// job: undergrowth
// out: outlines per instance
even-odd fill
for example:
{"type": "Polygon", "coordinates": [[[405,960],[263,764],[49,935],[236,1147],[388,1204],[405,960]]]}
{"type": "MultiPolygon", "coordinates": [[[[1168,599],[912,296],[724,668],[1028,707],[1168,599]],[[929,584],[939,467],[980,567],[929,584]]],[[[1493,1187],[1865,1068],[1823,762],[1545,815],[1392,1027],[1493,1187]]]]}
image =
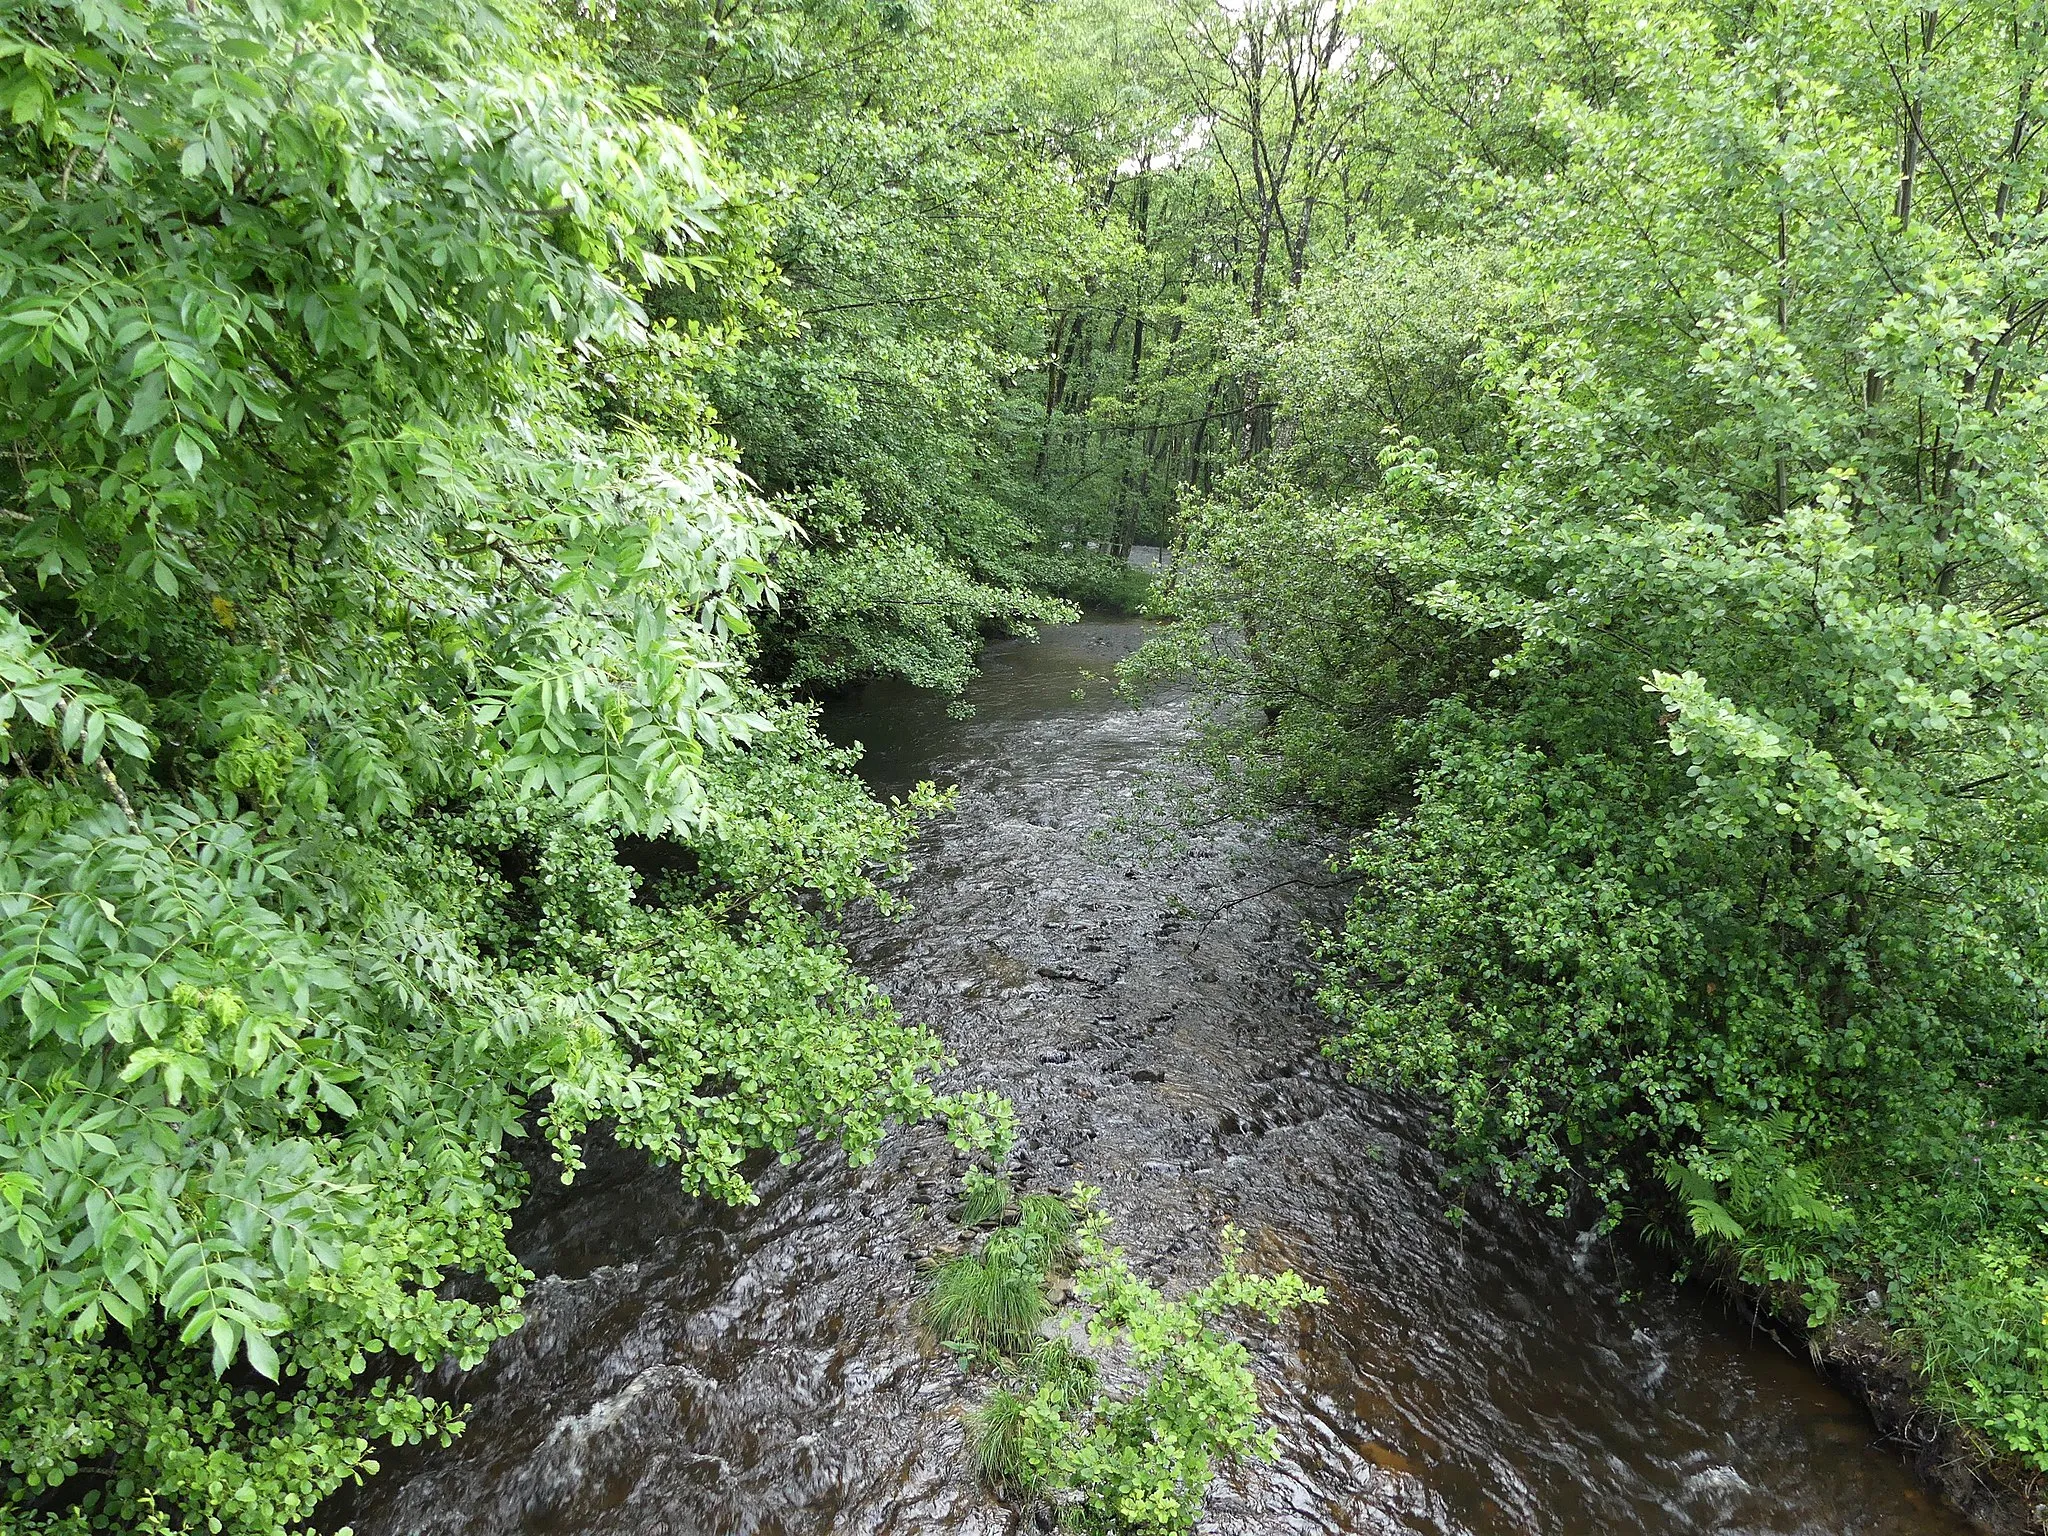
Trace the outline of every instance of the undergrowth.
{"type": "Polygon", "coordinates": [[[1927,1405],[1986,1457],[2002,1452],[2036,1475],[2048,1470],[2048,1411],[2041,1407],[2048,1356],[2048,1285],[2033,1254],[2048,1223],[2044,1137],[2033,1127],[1972,1116],[1960,1135],[1920,1136],[1908,1144],[1889,1138],[1813,1156],[1800,1153],[1794,1121],[1782,1113],[1756,1122],[1712,1121],[1700,1147],[1660,1169],[1685,1218],[1684,1247],[1762,1293],[1821,1337],[1867,1320],[1884,1328],[1885,1348],[1918,1376],[1927,1405]]]}

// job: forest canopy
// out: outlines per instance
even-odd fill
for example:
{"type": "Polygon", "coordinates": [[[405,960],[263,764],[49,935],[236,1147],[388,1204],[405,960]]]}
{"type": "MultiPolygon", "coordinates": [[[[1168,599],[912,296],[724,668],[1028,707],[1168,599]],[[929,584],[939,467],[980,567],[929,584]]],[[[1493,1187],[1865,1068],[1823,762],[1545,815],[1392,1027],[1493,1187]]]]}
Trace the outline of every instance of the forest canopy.
{"type": "Polygon", "coordinates": [[[285,1532],[394,1443],[460,1428],[420,1383],[516,1327],[524,1279],[505,1236],[532,1177],[570,1177],[599,1131],[670,1166],[689,1191],[743,1203],[762,1164],[830,1141],[864,1159],[888,1126],[937,1116],[965,1144],[1001,1136],[1002,1106],[934,1087],[945,1050],[851,967],[833,923],[889,891],[936,790],[883,804],[817,729],[818,700],[878,677],[959,693],[987,636],[1141,601],[1163,622],[1128,679],[1191,686],[1217,805],[1338,828],[1353,896],[1318,959],[1332,1050],[1363,1082],[1422,1094],[1463,1177],[1651,1231],[1816,1330],[1871,1329],[1976,1451],[2048,1473],[2048,1084],[2042,1079],[2047,772],[2048,14],[2033,4],[1521,0],[0,0],[0,1396],[0,1529],[285,1532]],[[1124,561],[1134,544],[1170,551],[1151,589],[1124,561]]]}

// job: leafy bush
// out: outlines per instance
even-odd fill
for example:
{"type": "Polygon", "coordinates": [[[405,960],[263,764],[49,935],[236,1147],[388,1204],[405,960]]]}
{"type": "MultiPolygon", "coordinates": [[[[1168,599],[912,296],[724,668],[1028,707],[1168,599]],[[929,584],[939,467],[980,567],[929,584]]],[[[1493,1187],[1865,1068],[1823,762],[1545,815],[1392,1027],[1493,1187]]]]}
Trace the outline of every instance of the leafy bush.
{"type": "Polygon", "coordinates": [[[1033,625],[1076,617],[1070,605],[1025,589],[992,585],[926,546],[904,538],[868,538],[841,548],[792,550],[782,556],[778,573],[795,595],[776,639],[778,666],[795,685],[831,690],[885,675],[945,693],[958,693],[974,675],[976,654],[990,632],[1033,633],[1033,625]]]}
{"type": "Polygon", "coordinates": [[[1183,530],[1174,565],[1154,591],[1155,605],[1170,612],[1174,622],[1119,666],[1120,681],[1137,689],[1190,678],[1197,687],[1200,731],[1192,752],[1231,810],[1256,812],[1289,809],[1359,821],[1378,813],[1409,781],[1422,754],[1411,724],[1442,693],[1484,674],[1485,651],[1411,599],[1434,583],[1431,535],[1402,523],[1398,508],[1376,503],[1334,508],[1315,496],[1249,471],[1229,477],[1211,496],[1182,505],[1183,530]]]}
{"type": "Polygon", "coordinates": [[[1013,581],[1090,608],[1105,608],[1134,614],[1145,608],[1155,580],[1149,571],[1132,567],[1127,561],[1107,553],[1082,549],[1054,550],[1042,548],[1022,551],[1001,561],[1005,574],[1013,581]]]}
{"type": "MultiPolygon", "coordinates": [[[[1342,65],[1326,77],[1328,160],[1373,190],[1339,213],[1332,185],[1264,188],[1297,210],[1284,285],[1263,268],[1171,307],[1171,351],[1098,392],[1099,426],[1135,425],[1161,399],[1192,433],[1179,548],[1154,600],[1177,621],[1125,669],[1132,681],[1193,675],[1204,712],[1200,749],[1227,809],[1307,811],[1352,825],[1350,913],[1325,946],[1322,994],[1353,1072],[1432,1097],[1459,1168],[1559,1210],[1589,1194],[1610,1220],[1646,1216],[1820,1325],[1887,1337],[1976,1447],[2048,1471],[2047,1245],[2039,1195],[2048,1049],[2048,582],[2041,556],[2048,138],[2040,133],[2048,38],[2035,17],[1865,1],[1733,8],[1666,0],[1568,7],[1407,0],[1332,16],[1333,60],[1375,59],[1371,134],[1355,133],[1342,65]],[[1192,450],[1222,417],[1240,465],[1219,469],[1192,450]]],[[[1280,5],[1219,25],[1211,68],[1235,83],[1296,80],[1300,56],[1258,52],[1259,30],[1306,14],[1280,5]]],[[[1222,127],[1180,187],[1254,156],[1222,127]]]]}
{"type": "Polygon", "coordinates": [[[1222,1274],[1183,1296],[1170,1299],[1132,1273],[1122,1253],[1106,1244],[1107,1218],[1097,1213],[1076,1229],[1078,1299],[1090,1309],[1086,1337],[1102,1363],[1087,1363],[1056,1341],[1028,1357],[1021,1369],[1031,1393],[981,1419],[983,1461],[1001,1460],[1009,1482],[1024,1492],[1053,1500],[1067,1526],[1099,1536],[1181,1536],[1193,1528],[1219,1462],[1271,1456],[1272,1432],[1259,1430],[1256,1384],[1244,1346],[1212,1326],[1219,1314],[1240,1309],[1275,1323],[1291,1308],[1322,1303],[1324,1294],[1290,1272],[1271,1277],[1248,1275],[1239,1268],[1241,1240],[1233,1229],[1224,1229],[1222,1274]]]}
{"type": "Polygon", "coordinates": [[[1273,1322],[1295,1306],[1321,1304],[1324,1294],[1290,1272],[1271,1277],[1245,1275],[1239,1266],[1240,1237],[1226,1227],[1222,1274],[1174,1301],[1139,1279],[1106,1238],[1108,1217],[1090,1212],[1098,1192],[1077,1186],[1073,1204],[1043,1193],[1024,1196],[1016,1224],[990,1235],[979,1254],[952,1259],[937,1269],[923,1307],[935,1330],[969,1360],[999,1366],[1004,1376],[970,1421],[978,1462],[989,1482],[1054,1506],[1064,1526],[1105,1536],[1178,1536],[1192,1529],[1219,1461],[1270,1454],[1271,1434],[1259,1431],[1256,1387],[1244,1346],[1211,1326],[1225,1310],[1246,1310],[1273,1322]],[[1045,1285],[1071,1261],[1079,1303],[1088,1309],[1085,1352],[1067,1338],[1039,1336],[1052,1309],[1045,1285]]]}

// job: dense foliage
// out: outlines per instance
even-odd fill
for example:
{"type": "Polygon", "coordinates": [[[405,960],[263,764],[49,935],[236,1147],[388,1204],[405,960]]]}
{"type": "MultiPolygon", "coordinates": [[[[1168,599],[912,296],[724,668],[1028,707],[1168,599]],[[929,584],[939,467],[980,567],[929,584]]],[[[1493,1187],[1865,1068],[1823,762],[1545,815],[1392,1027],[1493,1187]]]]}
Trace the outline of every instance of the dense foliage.
{"type": "MultiPolygon", "coordinates": [[[[942,1049],[852,972],[829,927],[851,901],[882,899],[933,793],[877,804],[804,699],[883,675],[957,692],[983,636],[1142,595],[1124,552],[1170,542],[1164,631],[1130,671],[1198,681],[1204,757],[1230,810],[1327,816],[1354,828],[1349,916],[1326,940],[1323,997],[1357,1073],[1431,1095],[1462,1166],[1531,1199],[1657,1222],[1819,1325],[1879,1333],[1978,1443],[2048,1473],[2048,1087],[2041,1074],[2048,609],[2039,446],[2048,381],[2048,19],[2024,3],[1334,0],[0,0],[0,1266],[0,1523],[17,1530],[286,1530],[389,1441],[452,1433],[460,1411],[417,1394],[417,1366],[475,1358],[519,1317],[507,1224],[536,1170],[567,1176],[601,1127],[711,1197],[748,1200],[751,1162],[829,1138],[865,1158],[889,1123],[940,1113],[965,1142],[1000,1134],[1001,1107],[931,1089],[942,1049]]],[[[1252,1448],[1248,1387],[1189,1299],[1149,1294],[1087,1228],[1091,1298],[1159,1392],[1115,1399],[1068,1352],[1015,1384],[1004,1465],[1117,1524],[1185,1525],[1209,1462],[1165,1474],[1149,1436],[1223,1455],[1252,1448]]],[[[969,1352],[1024,1352],[1046,1314],[1045,1262],[1069,1240],[981,1189],[994,1232],[943,1283],[969,1352]]]]}
{"type": "Polygon", "coordinates": [[[450,1432],[456,1409],[415,1394],[408,1367],[476,1357],[516,1322],[522,1276],[504,1241],[528,1168],[513,1140],[540,1137],[568,1175],[598,1121],[708,1195],[745,1201],[750,1154],[793,1156],[815,1135],[865,1158],[887,1123],[947,1111],[964,1138],[986,1129],[976,1100],[939,1102],[926,1079],[941,1049],[852,971],[823,924],[898,868],[913,805],[870,801],[802,706],[749,680],[750,627],[791,526],[720,457],[692,381],[715,349],[704,330],[651,329],[637,295],[677,285],[759,287],[758,266],[697,137],[619,93],[547,13],[513,6],[151,0],[19,0],[0,8],[7,236],[1,241],[0,788],[0,1455],[7,1529],[283,1530],[389,1441],[450,1432]]]}
{"type": "MultiPolygon", "coordinates": [[[[1046,297],[1116,258],[1086,209],[1083,188],[1106,147],[1093,132],[1097,97],[1061,68],[1088,13],[1075,6],[950,0],[922,7],[851,0],[762,0],[740,5],[666,0],[624,8],[602,35],[621,78],[657,87],[672,113],[722,122],[731,153],[747,171],[750,225],[777,275],[752,298],[748,345],[722,349],[704,383],[742,467],[805,531],[775,557],[788,599],[764,629],[766,669],[803,686],[832,689],[881,674],[956,693],[969,676],[980,636],[1075,614],[1070,600],[1131,601],[1138,595],[1120,563],[1046,534],[1032,490],[1006,461],[1007,403],[1038,356],[1046,297]]],[[[699,326],[720,318],[719,299],[672,285],[651,299],[653,310],[699,326]]]]}
{"type": "Polygon", "coordinates": [[[1513,27],[1453,4],[1412,4],[1352,18],[1359,57],[1377,68],[1379,135],[1358,135],[1354,158],[1402,215],[1323,246],[1255,353],[1278,416],[1271,444],[1185,507],[1177,634],[1138,671],[1192,667],[1210,686],[1208,753],[1250,803],[1334,812],[1364,828],[1346,867],[1359,891],[1327,950],[1323,996],[1358,1072],[1432,1094],[1469,1169],[1554,1206],[1591,1191],[1615,1217],[1667,1207],[1703,1246],[1823,1325],[1872,1306],[1947,1410],[1992,1448],[2048,1470],[2048,1250],[2042,1246],[2044,714],[2041,453],[2044,187],[2042,18],[2027,6],[1705,5],[1625,2],[1516,7],[1513,27]]]}

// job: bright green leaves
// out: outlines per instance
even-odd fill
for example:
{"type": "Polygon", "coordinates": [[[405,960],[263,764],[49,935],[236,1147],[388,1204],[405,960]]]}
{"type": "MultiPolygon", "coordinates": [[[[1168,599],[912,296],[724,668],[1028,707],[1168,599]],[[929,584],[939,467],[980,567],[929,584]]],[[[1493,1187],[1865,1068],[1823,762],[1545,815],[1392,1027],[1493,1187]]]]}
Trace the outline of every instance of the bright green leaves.
{"type": "MultiPolygon", "coordinates": [[[[1429,1092],[1466,1169],[1562,1209],[1589,1189],[1618,1216],[1647,1167],[1662,1167],[1690,1234],[1790,1305],[1827,1318],[1852,1278],[1903,1329],[1941,1407],[2042,1466],[2040,1141],[2048,903],[2048,575],[2042,469],[2044,144],[2040,108],[2048,35],[2032,12],[1930,11],[1879,2],[1722,12],[1659,2],[1586,12],[1595,69],[1536,98],[1550,62],[1518,83],[1525,162],[1467,124],[1429,152],[1477,157],[1476,198],[1434,199],[1428,213],[1492,249],[1455,258],[1405,233],[1310,277],[1271,370],[1304,434],[1195,507],[1175,583],[1190,621],[1153,659],[1198,668],[1222,702],[1204,746],[1255,805],[1312,801],[1367,825],[1345,867],[1359,887],[1327,950],[1323,999],[1342,1029],[1333,1049],[1363,1075],[1429,1092]],[[1468,273],[1478,291],[1430,289],[1437,272],[1468,273]]],[[[1497,79],[1507,40],[1457,62],[1474,32],[1460,7],[1431,1],[1396,16],[1387,47],[1429,40],[1403,67],[1497,79]]],[[[1540,35],[1547,11],[1509,8],[1540,35]]]]}
{"type": "Polygon", "coordinates": [[[1688,770],[1700,799],[1693,818],[1702,834],[1735,837],[1767,832],[1773,817],[1783,817],[1830,854],[1839,854],[1857,868],[1911,867],[1914,853],[1906,818],[1858,784],[1826,750],[1801,739],[1800,733],[1715,696],[1696,672],[1677,675],[1655,671],[1644,683],[1645,690],[1661,697],[1667,709],[1667,737],[1672,753],[1692,760],[1688,770]]]}
{"type": "Polygon", "coordinates": [[[987,628],[1027,633],[1031,624],[1073,618],[1079,611],[1065,601],[981,581],[933,550],[908,539],[883,537],[858,540],[841,549],[794,551],[781,562],[780,573],[793,590],[790,611],[800,625],[787,642],[791,677],[812,686],[839,687],[873,676],[896,676],[921,687],[957,693],[973,675],[975,654],[987,628]]]}
{"type": "Polygon", "coordinates": [[[611,486],[608,499],[586,484],[576,513],[552,519],[555,537],[519,541],[472,521],[466,535],[482,542],[538,591],[545,582],[545,624],[507,637],[526,654],[500,662],[476,709],[476,720],[496,733],[507,751],[497,773],[525,793],[555,796],[591,824],[613,823],[648,836],[698,823],[707,811],[701,771],[705,757],[751,742],[770,728],[769,719],[743,697],[732,642],[749,630],[746,610],[767,594],[766,554],[788,525],[741,492],[730,469],[700,458],[675,468],[657,460],[611,486]]]}
{"type": "Polygon", "coordinates": [[[60,65],[30,48],[60,98],[53,143],[13,141],[18,194],[0,270],[0,384],[12,402],[9,439],[35,438],[32,507],[44,516],[15,537],[104,611],[157,613],[208,558],[201,530],[244,539],[266,498],[304,514],[307,489],[361,505],[349,443],[395,444],[501,360],[544,357],[557,337],[630,336],[638,322],[619,278],[658,276],[670,252],[708,234],[713,192],[696,147],[679,127],[623,115],[600,84],[512,52],[460,62],[424,36],[410,70],[386,63],[311,15],[224,5],[115,8],[15,5],[24,33],[55,41],[60,65]],[[534,215],[560,206],[560,228],[534,215]]]}
{"type": "Polygon", "coordinates": [[[746,1200],[746,1156],[828,1134],[864,1159],[889,1123],[941,1112],[962,1139],[999,1132],[990,1104],[932,1090],[943,1050],[854,974],[822,923],[899,868],[912,808],[875,805],[797,709],[748,680],[753,611],[771,599],[769,559],[791,530],[716,453],[695,374],[733,338],[648,341],[635,295],[644,285],[710,274],[721,191],[692,137],[550,46],[561,35],[537,7],[0,0],[0,282],[0,988],[0,1513],[81,1531],[179,1521],[253,1536],[299,1527],[380,1441],[449,1435],[460,1419],[405,1387],[409,1367],[475,1361],[517,1322],[523,1276],[504,1239],[525,1178],[506,1144],[538,1129],[573,1171],[579,1137],[602,1119],[698,1189],[746,1200]],[[663,405],[643,422],[594,405],[601,365],[644,379],[663,405]],[[701,872],[636,898],[628,838],[701,872]]]}
{"type": "Polygon", "coordinates": [[[305,1283],[310,1266],[332,1269],[354,1208],[348,1183],[290,1131],[332,1101],[331,1083],[361,1069],[336,1059],[337,1041],[302,1043],[305,1009],[345,1010],[347,979],[333,960],[266,904],[295,905],[281,850],[256,843],[247,824],[153,810],[131,831],[111,811],[85,815],[63,829],[20,838],[4,855],[11,896],[3,905],[0,1022],[17,1048],[0,1102],[0,1167],[24,1175],[28,1194],[13,1199],[13,1232],[0,1237],[0,1315],[19,1329],[46,1318],[82,1342],[98,1338],[107,1322],[130,1328],[158,1307],[190,1343],[210,1338],[218,1370],[238,1351],[275,1374],[274,1336],[286,1322],[282,1294],[305,1283]]]}
{"type": "Polygon", "coordinates": [[[1744,1281],[1759,1286],[1798,1286],[1811,1319],[1823,1324],[1832,1319],[1840,1305],[1839,1286],[1829,1271],[1844,1255],[1846,1245],[1837,1239],[1854,1223],[1851,1214],[1826,1193],[1820,1172],[1797,1161],[1793,1147],[1797,1125],[1791,1114],[1781,1111],[1752,1123],[1717,1119],[1708,1124],[1701,1145],[1682,1157],[1665,1159],[1660,1170],[1665,1183],[1683,1204],[1694,1235],[1717,1250],[1734,1254],[1744,1281]]]}
{"type": "MultiPolygon", "coordinates": [[[[573,1170],[576,1140],[597,1120],[674,1166],[686,1185],[735,1201],[752,1198],[740,1166],[756,1148],[793,1158],[809,1135],[828,1134],[863,1161],[891,1122],[944,1114],[965,1143],[1001,1135],[987,1102],[937,1095],[927,1078],[945,1059],[936,1038],[901,1021],[828,940],[818,914],[880,892],[874,878],[898,870],[913,808],[881,808],[861,794],[800,712],[784,707],[750,753],[707,753],[694,843],[666,843],[640,878],[619,862],[617,823],[593,828],[557,797],[517,798],[509,787],[463,811],[414,821],[389,845],[303,823],[290,840],[266,836],[258,813],[146,798],[136,825],[78,795],[16,808],[24,828],[0,865],[0,1025],[15,1052],[0,1097],[0,1318],[22,1339],[53,1332],[105,1365],[111,1327],[147,1332],[156,1320],[218,1372],[238,1359],[323,1403],[386,1349],[422,1362],[475,1354],[516,1321],[517,1272],[501,1241],[519,1180],[494,1166],[531,1105],[546,1104],[542,1127],[573,1170]],[[505,1300],[496,1306],[437,1298],[430,1278],[458,1268],[488,1275],[505,1300]]],[[[316,1457],[319,1489],[344,1476],[364,1449],[346,1439],[316,1457]]],[[[144,1460],[132,1474],[163,1489],[179,1486],[175,1465],[144,1460]]],[[[236,1477],[264,1481],[273,1453],[251,1442],[236,1477]]],[[[156,1411],[147,1393],[108,1409],[132,1425],[156,1411]]],[[[206,1393],[174,1375],[151,1392],[206,1393]]]]}
{"type": "Polygon", "coordinates": [[[1077,1185],[1071,1207],[1048,1195],[1025,1196],[1018,1223],[988,1237],[981,1253],[952,1260],[937,1272],[926,1310],[945,1339],[967,1358],[1001,1364],[1004,1378],[975,1417],[982,1465],[999,1485],[1061,1511],[1061,1524],[1097,1536],[1183,1536],[1197,1525],[1213,1476],[1223,1465],[1272,1456],[1273,1432],[1260,1425],[1257,1385],[1245,1346],[1218,1326],[1227,1314],[1251,1315],[1273,1325],[1295,1309],[1324,1303],[1326,1294],[1293,1273],[1250,1275],[1241,1266],[1243,1234],[1226,1226],[1220,1275],[1171,1300],[1135,1273],[1122,1252],[1108,1243],[1109,1218],[1094,1208],[1099,1191],[1077,1185]],[[1037,1338],[1048,1274],[1069,1261],[1081,1314],[1047,1341],[1037,1338]],[[1020,1328],[985,1340],[988,1324],[1018,1312],[1029,1319],[1020,1328]],[[1004,1307],[1006,1286],[1022,1286],[1034,1305],[1004,1307]]]}

